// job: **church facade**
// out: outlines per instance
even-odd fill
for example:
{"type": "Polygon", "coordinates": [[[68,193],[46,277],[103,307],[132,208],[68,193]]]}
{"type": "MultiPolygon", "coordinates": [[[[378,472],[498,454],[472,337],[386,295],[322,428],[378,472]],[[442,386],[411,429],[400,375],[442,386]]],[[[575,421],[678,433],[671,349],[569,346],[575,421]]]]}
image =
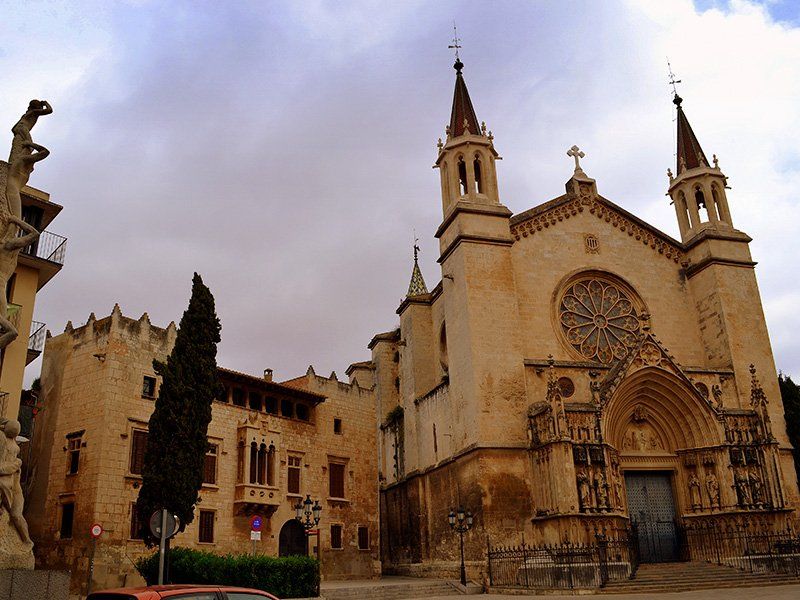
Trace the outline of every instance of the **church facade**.
{"type": "Polygon", "coordinates": [[[755,518],[780,528],[794,518],[799,493],[784,421],[775,366],[746,234],[735,227],[724,175],[715,156],[708,161],[677,97],[677,166],[667,185],[682,239],[675,240],[599,194],[596,182],[581,169],[579,148],[569,150],[576,166],[563,195],[516,215],[503,205],[498,192],[494,138],[477,119],[458,60],[452,114],[445,141],[439,140],[436,164],[440,174],[443,220],[434,234],[439,239],[441,279],[429,292],[416,262],[408,294],[398,309],[400,328],[376,335],[370,344],[379,422],[383,572],[454,575],[458,567],[459,540],[448,524],[448,513],[457,506],[472,512],[476,523],[464,538],[468,570],[477,579],[485,565],[486,544],[519,543],[522,535],[531,543],[586,542],[598,530],[628,527],[635,520],[641,532],[676,538],[680,524],[755,518]]]}

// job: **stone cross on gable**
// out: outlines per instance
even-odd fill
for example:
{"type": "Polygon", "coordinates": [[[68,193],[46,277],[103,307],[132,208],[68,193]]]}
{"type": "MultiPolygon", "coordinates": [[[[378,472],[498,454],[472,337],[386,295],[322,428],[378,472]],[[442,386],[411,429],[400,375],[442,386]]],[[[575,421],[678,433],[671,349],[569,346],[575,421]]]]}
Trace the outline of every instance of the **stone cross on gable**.
{"type": "Polygon", "coordinates": [[[585,153],[578,148],[580,147],[574,145],[567,151],[567,155],[574,158],[575,162],[575,173],[581,173],[583,172],[578,159],[585,157],[585,153]]]}

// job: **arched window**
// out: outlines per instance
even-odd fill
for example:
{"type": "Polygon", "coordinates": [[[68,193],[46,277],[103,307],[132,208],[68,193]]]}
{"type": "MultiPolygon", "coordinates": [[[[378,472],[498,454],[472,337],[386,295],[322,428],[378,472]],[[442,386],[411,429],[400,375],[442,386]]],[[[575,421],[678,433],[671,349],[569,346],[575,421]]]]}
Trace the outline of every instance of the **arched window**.
{"type": "Polygon", "coordinates": [[[250,445],[250,453],[249,476],[249,480],[250,484],[255,484],[257,481],[257,471],[258,449],[258,444],[254,441],[250,445]]]}
{"type": "Polygon", "coordinates": [[[474,168],[476,193],[483,193],[482,171],[481,166],[481,162],[479,157],[476,153],[473,164],[474,168]]]}
{"type": "Polygon", "coordinates": [[[695,188],[695,199],[699,210],[703,210],[705,214],[703,219],[703,213],[701,213],[701,221],[705,222],[709,221],[709,212],[705,197],[702,190],[699,186],[695,188]]]}
{"type": "Polygon", "coordinates": [[[244,483],[244,475],[245,453],[245,446],[244,441],[239,441],[237,451],[237,483],[244,483]]]}
{"type": "Polygon", "coordinates": [[[460,194],[464,196],[468,194],[467,171],[465,161],[464,163],[463,157],[460,157],[458,163],[459,184],[460,194]]]}
{"type": "Polygon", "coordinates": [[[448,374],[448,353],[447,342],[446,325],[444,322],[441,327],[440,333],[439,348],[439,354],[440,364],[444,375],[448,374]]]}
{"type": "Polygon", "coordinates": [[[683,217],[688,227],[692,227],[691,220],[689,213],[686,199],[685,195],[682,190],[678,195],[678,209],[680,213],[683,217]]]}
{"type": "Polygon", "coordinates": [[[275,486],[274,474],[275,454],[276,449],[274,445],[270,444],[267,455],[267,464],[266,481],[268,486],[275,486]]]}
{"type": "Polygon", "coordinates": [[[720,194],[718,188],[716,184],[712,184],[711,189],[713,203],[718,216],[722,220],[726,220],[727,218],[726,214],[722,207],[722,203],[720,199],[720,194]]]}
{"type": "Polygon", "coordinates": [[[267,461],[267,449],[266,444],[262,443],[260,446],[258,453],[258,475],[257,479],[259,484],[263,485],[266,483],[267,461]]]}

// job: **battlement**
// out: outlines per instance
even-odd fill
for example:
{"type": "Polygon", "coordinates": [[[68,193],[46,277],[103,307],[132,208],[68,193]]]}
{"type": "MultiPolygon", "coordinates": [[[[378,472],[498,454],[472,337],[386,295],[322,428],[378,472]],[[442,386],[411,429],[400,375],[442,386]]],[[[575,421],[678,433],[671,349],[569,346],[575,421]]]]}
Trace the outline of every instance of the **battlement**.
{"type": "Polygon", "coordinates": [[[71,320],[67,322],[63,333],[53,337],[51,331],[47,330],[47,344],[68,336],[77,347],[86,344],[104,345],[111,338],[118,337],[153,344],[168,353],[174,344],[177,332],[177,328],[173,320],[167,327],[159,327],[151,324],[148,313],[144,312],[139,319],[123,316],[119,304],[115,304],[110,315],[98,320],[93,311],[85,324],[75,328],[71,320]]]}

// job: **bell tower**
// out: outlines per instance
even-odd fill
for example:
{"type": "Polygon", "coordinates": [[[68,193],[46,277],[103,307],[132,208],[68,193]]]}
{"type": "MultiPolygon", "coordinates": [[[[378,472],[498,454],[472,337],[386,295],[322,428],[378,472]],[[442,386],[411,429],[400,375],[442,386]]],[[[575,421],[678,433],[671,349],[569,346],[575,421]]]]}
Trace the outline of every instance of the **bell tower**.
{"type": "Polygon", "coordinates": [[[727,179],[720,169],[716,155],[713,156],[713,166],[710,165],[690,125],[682,108],[682,99],[676,92],[673,101],[677,108],[677,154],[676,175],[669,169],[668,174],[670,181],[669,190],[676,212],[682,241],[686,243],[703,231],[710,230],[721,232],[729,232],[734,230],[726,195],[727,179]]]}
{"type": "Polygon", "coordinates": [[[756,264],[752,259],[749,247],[750,236],[734,228],[727,197],[727,179],[720,169],[714,154],[710,165],[683,111],[681,98],[676,92],[673,101],[677,109],[677,168],[675,176],[668,170],[670,180],[668,192],[674,204],[686,256],[683,272],[695,304],[708,368],[729,369],[734,375],[738,406],[749,406],[749,364],[755,364],[759,373],[765,373],[764,391],[770,400],[770,416],[773,422],[780,423],[776,436],[781,443],[787,443],[780,414],[781,405],[774,361],[754,269],[756,264]]]}
{"type": "Polygon", "coordinates": [[[446,142],[439,139],[438,146],[439,153],[435,165],[440,171],[442,191],[443,211],[445,216],[457,202],[462,201],[487,205],[499,205],[495,161],[501,158],[494,148],[492,133],[486,131],[485,123],[479,124],[462,73],[464,65],[457,57],[454,67],[456,71],[456,79],[450,123],[446,129],[446,142]]]}

